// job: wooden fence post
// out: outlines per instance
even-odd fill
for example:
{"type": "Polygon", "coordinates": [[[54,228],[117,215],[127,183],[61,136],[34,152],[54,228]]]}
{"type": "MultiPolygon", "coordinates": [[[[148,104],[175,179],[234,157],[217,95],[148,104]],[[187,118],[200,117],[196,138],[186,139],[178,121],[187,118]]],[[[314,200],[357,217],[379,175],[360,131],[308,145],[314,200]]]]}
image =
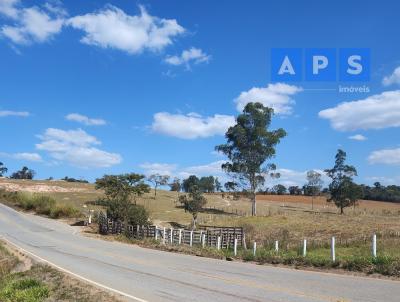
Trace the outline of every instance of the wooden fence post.
{"type": "Polygon", "coordinates": [[[335,260],[335,237],[332,237],[331,242],[331,258],[332,262],[335,262],[336,258],[335,260]]]}
{"type": "Polygon", "coordinates": [[[179,233],[178,244],[181,245],[182,241],[182,229],[179,229],[179,233]]]}
{"type": "Polygon", "coordinates": [[[166,229],[164,226],[163,231],[163,244],[167,243],[166,242],[166,229]]]}
{"type": "Polygon", "coordinates": [[[254,241],[253,246],[253,256],[256,256],[257,243],[254,241]]]}
{"type": "Polygon", "coordinates": [[[236,237],[234,240],[234,256],[237,256],[237,245],[238,241],[236,237]]]}
{"type": "Polygon", "coordinates": [[[372,241],[372,255],[375,259],[377,255],[377,242],[376,238],[377,240],[376,234],[373,234],[372,241]]]}

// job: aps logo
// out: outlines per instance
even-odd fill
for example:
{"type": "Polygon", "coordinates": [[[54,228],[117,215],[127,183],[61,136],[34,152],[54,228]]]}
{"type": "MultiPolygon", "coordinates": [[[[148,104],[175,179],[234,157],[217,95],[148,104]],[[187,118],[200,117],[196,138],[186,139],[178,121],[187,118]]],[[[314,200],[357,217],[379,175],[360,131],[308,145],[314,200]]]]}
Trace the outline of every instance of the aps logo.
{"type": "Polygon", "coordinates": [[[303,81],[304,78],[307,81],[341,81],[345,82],[350,81],[369,81],[370,77],[370,48],[307,48],[273,48],[271,51],[271,77],[272,81],[303,81]]]}

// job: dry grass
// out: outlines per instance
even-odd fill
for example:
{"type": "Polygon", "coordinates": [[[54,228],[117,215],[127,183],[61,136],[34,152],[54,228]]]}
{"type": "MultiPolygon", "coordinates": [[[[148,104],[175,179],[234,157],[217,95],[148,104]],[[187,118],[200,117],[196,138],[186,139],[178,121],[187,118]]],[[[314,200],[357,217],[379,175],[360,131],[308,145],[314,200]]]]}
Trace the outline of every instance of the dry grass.
{"type": "MultiPolygon", "coordinates": [[[[48,266],[36,264],[26,266],[21,270],[20,261],[5,248],[5,245],[0,242],[0,300],[6,302],[21,302],[26,301],[39,302],[43,301],[86,302],[101,302],[122,301],[114,295],[110,294],[60,272],[48,266]]],[[[23,261],[31,262],[30,258],[23,261]]]]}
{"type": "MultiPolygon", "coordinates": [[[[304,196],[274,195],[257,195],[257,209],[259,217],[239,216],[226,213],[231,212],[248,213],[250,209],[250,202],[244,198],[237,200],[226,194],[206,194],[208,202],[206,207],[215,207],[217,210],[208,210],[199,214],[199,222],[204,225],[228,225],[241,226],[245,228],[248,240],[256,240],[261,244],[267,244],[274,240],[285,240],[290,243],[295,244],[306,238],[318,245],[324,245],[332,235],[336,236],[338,241],[344,244],[355,240],[359,241],[366,240],[375,232],[382,238],[397,236],[400,232],[400,204],[371,201],[361,201],[355,209],[347,208],[344,215],[339,215],[337,209],[333,204],[327,203],[325,197],[316,198],[314,204],[314,210],[311,210],[311,198],[304,196]]],[[[90,205],[83,207],[86,202],[95,200],[101,196],[101,192],[95,190],[93,184],[71,183],[63,181],[28,181],[0,179],[0,187],[3,182],[14,182],[22,187],[28,187],[34,185],[46,185],[50,187],[47,193],[58,201],[76,206],[84,212],[97,208],[90,205]],[[53,185],[71,190],[71,192],[62,192],[50,190],[53,185]]],[[[178,193],[159,190],[156,199],[153,198],[153,191],[138,199],[137,203],[143,205],[149,210],[152,221],[156,224],[166,226],[189,225],[191,221],[191,215],[177,205],[178,193]]]]}

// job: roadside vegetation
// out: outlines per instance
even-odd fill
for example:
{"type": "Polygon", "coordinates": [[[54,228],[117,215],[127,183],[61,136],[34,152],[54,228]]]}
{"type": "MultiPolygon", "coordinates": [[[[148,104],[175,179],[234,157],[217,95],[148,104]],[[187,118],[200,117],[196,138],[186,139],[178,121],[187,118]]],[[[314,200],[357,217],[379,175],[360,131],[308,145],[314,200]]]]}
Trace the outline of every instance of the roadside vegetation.
{"type": "Polygon", "coordinates": [[[0,189],[0,199],[10,205],[27,211],[32,211],[37,214],[47,216],[54,219],[61,218],[70,218],[79,217],[82,215],[78,209],[70,204],[57,202],[55,199],[49,196],[40,194],[34,194],[26,192],[9,192],[0,189]]]}
{"type": "Polygon", "coordinates": [[[94,302],[101,301],[105,302],[120,301],[117,297],[102,291],[78,280],[72,278],[48,266],[37,264],[31,266],[27,266],[9,252],[0,241],[0,301],[5,302],[38,302],[53,301],[76,302],[94,302]]]}

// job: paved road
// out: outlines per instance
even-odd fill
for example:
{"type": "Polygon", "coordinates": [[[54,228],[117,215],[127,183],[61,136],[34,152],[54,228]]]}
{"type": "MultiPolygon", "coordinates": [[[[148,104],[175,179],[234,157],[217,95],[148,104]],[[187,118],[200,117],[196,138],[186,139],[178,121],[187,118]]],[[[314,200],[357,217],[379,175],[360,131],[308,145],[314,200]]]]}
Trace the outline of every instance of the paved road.
{"type": "Polygon", "coordinates": [[[288,302],[331,301],[386,301],[400,301],[400,282],[342,275],[311,272],[210,259],[146,249],[130,245],[87,238],[81,235],[72,227],[56,221],[32,215],[20,213],[0,204],[0,235],[20,247],[60,267],[80,276],[129,295],[129,300],[146,301],[280,301],[288,302]]]}

